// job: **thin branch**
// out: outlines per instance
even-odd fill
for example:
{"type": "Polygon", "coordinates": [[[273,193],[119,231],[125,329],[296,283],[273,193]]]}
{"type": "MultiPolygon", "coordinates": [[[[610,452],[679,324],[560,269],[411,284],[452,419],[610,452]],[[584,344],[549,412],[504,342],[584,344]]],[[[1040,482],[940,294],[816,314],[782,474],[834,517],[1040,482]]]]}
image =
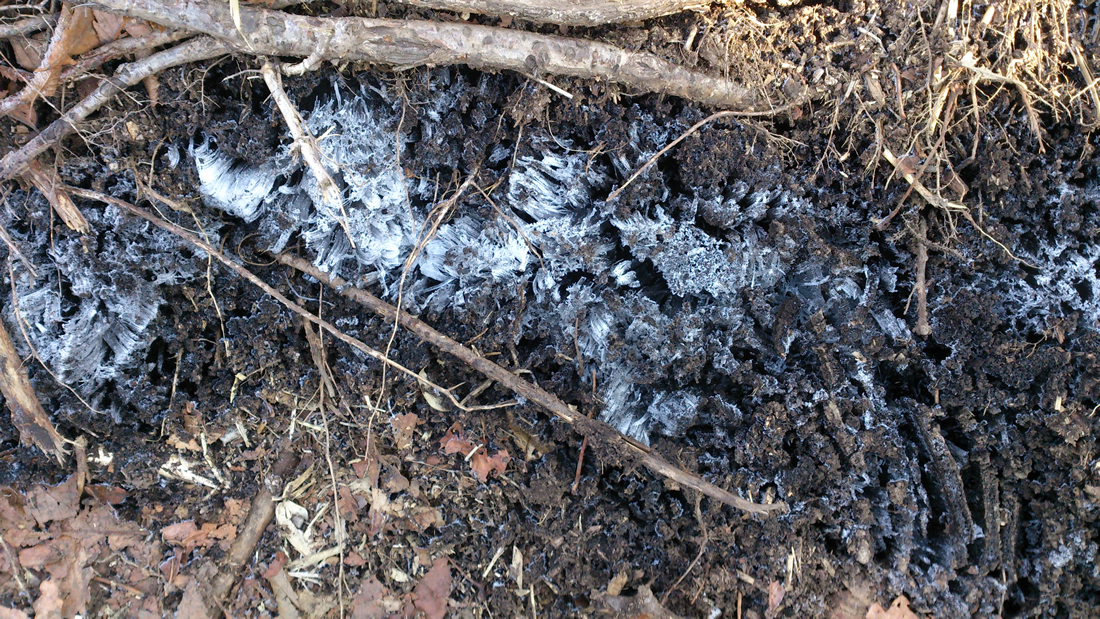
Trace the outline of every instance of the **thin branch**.
{"type": "Polygon", "coordinates": [[[603,422],[588,419],[571,408],[556,396],[536,385],[528,382],[439,332],[406,312],[398,312],[396,308],[365,291],[354,287],[341,278],[329,276],[302,258],[282,253],[277,258],[280,262],[303,272],[331,287],[342,295],[364,305],[387,320],[395,320],[422,340],[457,358],[475,370],[505,386],[527,400],[537,404],[563,421],[572,424],[581,434],[595,438],[601,438],[613,445],[625,447],[639,458],[641,463],[655,473],[680,484],[694,489],[717,500],[747,512],[763,514],[786,510],[786,503],[759,504],[748,501],[710,483],[698,476],[673,465],[649,448],[619,433],[603,422]]]}
{"type": "Polygon", "coordinates": [[[617,23],[647,20],[686,11],[707,11],[710,7],[710,0],[476,0],[396,0],[398,3],[459,13],[471,13],[490,16],[516,18],[532,22],[574,26],[595,26],[617,23]]]}
{"type": "Polygon", "coordinates": [[[121,66],[112,77],[103,81],[98,88],[19,149],[9,153],[0,160],[0,180],[6,180],[23,173],[34,158],[76,130],[76,126],[117,94],[140,82],[146,77],[172,67],[218,56],[226,53],[230,50],[222,43],[208,37],[200,37],[138,61],[121,66]]]}
{"type": "Polygon", "coordinates": [[[0,38],[5,38],[29,35],[53,26],[57,23],[57,14],[30,17],[10,24],[0,25],[0,38]]]}
{"type": "Polygon", "coordinates": [[[97,4],[116,13],[153,21],[174,28],[185,28],[214,36],[243,53],[255,55],[304,57],[314,60],[359,61],[405,69],[420,66],[464,64],[479,70],[550,74],[604,80],[618,83],[635,92],[658,92],[724,108],[746,110],[764,110],[769,107],[764,98],[735,83],[679,66],[655,55],[631,51],[598,42],[471,24],[408,20],[306,17],[247,6],[240,7],[243,35],[234,27],[227,3],[214,0],[97,0],[97,4]]]}

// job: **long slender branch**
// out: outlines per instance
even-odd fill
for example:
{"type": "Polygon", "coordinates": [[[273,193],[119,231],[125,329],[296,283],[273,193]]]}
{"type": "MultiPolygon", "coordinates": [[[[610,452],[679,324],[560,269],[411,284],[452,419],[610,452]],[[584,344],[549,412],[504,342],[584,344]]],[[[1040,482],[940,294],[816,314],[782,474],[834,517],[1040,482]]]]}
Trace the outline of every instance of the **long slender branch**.
{"type": "Polygon", "coordinates": [[[649,448],[620,434],[605,423],[589,419],[573,410],[555,395],[534,384],[528,382],[434,329],[406,312],[398,312],[396,308],[365,291],[354,287],[341,278],[329,276],[302,258],[287,254],[277,256],[278,261],[301,271],[331,287],[342,295],[364,305],[387,320],[394,320],[424,341],[457,358],[475,370],[507,387],[529,401],[537,404],[585,434],[617,439],[619,443],[638,455],[641,463],[655,473],[680,484],[697,490],[719,501],[751,513],[765,514],[786,509],[786,503],[758,504],[745,500],[693,474],[673,465],[649,448]]]}
{"type": "Polygon", "coordinates": [[[733,82],[678,66],[653,54],[634,52],[599,42],[463,23],[357,18],[315,18],[244,6],[240,9],[241,29],[234,27],[228,3],[217,0],[95,0],[98,5],[116,13],[153,21],[169,27],[190,29],[216,37],[241,52],[256,55],[306,57],[314,63],[321,60],[359,61],[402,68],[421,66],[464,64],[483,71],[511,70],[529,74],[540,73],[605,80],[622,84],[632,91],[664,93],[723,108],[764,111],[770,107],[761,97],[733,82]]]}
{"type": "Polygon", "coordinates": [[[593,26],[651,19],[690,10],[707,10],[712,2],[707,0],[478,0],[396,0],[402,4],[461,13],[472,13],[500,17],[506,16],[539,23],[576,26],[593,26]]]}
{"type": "Polygon", "coordinates": [[[10,152],[0,160],[0,180],[7,180],[26,171],[27,167],[32,160],[51,146],[76,130],[76,125],[85,119],[113,97],[127,88],[140,82],[146,77],[175,66],[214,57],[228,52],[229,48],[217,40],[207,37],[200,37],[146,58],[120,67],[113,77],[103,81],[98,88],[18,150],[10,152]]]}

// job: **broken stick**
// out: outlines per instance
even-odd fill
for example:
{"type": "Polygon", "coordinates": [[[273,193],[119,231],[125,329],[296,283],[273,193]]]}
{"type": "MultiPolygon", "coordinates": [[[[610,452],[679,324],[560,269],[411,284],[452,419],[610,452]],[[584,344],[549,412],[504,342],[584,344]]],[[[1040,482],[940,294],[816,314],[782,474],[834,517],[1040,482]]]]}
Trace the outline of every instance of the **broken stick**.
{"type": "Polygon", "coordinates": [[[307,17],[248,6],[240,6],[240,30],[235,26],[228,3],[217,0],[96,0],[95,4],[117,14],[149,20],[169,27],[193,30],[216,37],[241,52],[254,55],[303,57],[312,66],[325,60],[365,62],[405,69],[416,67],[464,64],[478,70],[494,71],[509,70],[525,74],[538,73],[605,80],[618,83],[633,91],[663,93],[722,108],[765,111],[771,108],[764,98],[729,80],[681,67],[653,54],[634,52],[604,43],[473,24],[410,20],[307,17]]]}
{"type": "Polygon", "coordinates": [[[30,383],[25,369],[4,324],[0,320],[0,387],[11,414],[13,424],[19,431],[22,443],[35,445],[46,454],[55,457],[59,464],[63,464],[64,458],[68,452],[64,447],[64,440],[59,434],[43,409],[30,383]]]}
{"type": "Polygon", "coordinates": [[[344,296],[366,306],[387,320],[395,321],[424,341],[457,358],[487,377],[507,387],[523,398],[540,406],[562,420],[572,425],[585,435],[612,437],[640,457],[640,462],[655,473],[746,512],[764,514],[787,509],[785,503],[757,504],[741,498],[697,476],[671,464],[651,449],[619,433],[603,422],[588,419],[572,409],[555,395],[530,382],[525,381],[506,369],[458,343],[406,312],[398,312],[396,308],[365,291],[354,287],[341,278],[330,276],[300,257],[281,253],[277,258],[279,262],[305,273],[332,288],[344,296]]]}

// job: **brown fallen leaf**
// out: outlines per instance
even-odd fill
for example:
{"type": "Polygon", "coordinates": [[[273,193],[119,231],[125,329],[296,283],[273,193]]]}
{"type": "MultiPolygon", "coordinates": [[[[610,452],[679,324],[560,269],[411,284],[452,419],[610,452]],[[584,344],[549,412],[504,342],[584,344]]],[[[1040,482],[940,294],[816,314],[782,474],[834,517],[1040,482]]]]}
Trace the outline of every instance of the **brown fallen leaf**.
{"type": "Polygon", "coordinates": [[[417,585],[412,594],[412,604],[415,609],[423,613],[426,619],[443,619],[446,613],[452,582],[449,560],[445,557],[440,557],[434,561],[431,568],[417,585]]]}
{"type": "Polygon", "coordinates": [[[110,505],[116,505],[121,503],[129,496],[127,492],[121,488],[114,486],[99,484],[86,485],[86,490],[94,497],[102,503],[110,505]]]}
{"type": "Polygon", "coordinates": [[[768,606],[765,613],[765,617],[774,617],[785,596],[785,591],[781,581],[770,581],[768,589],[768,606]]]}
{"type": "Polygon", "coordinates": [[[19,610],[6,607],[0,605],[0,619],[31,619],[25,613],[19,610]]]}
{"type": "Polygon", "coordinates": [[[598,595],[594,601],[595,609],[621,617],[630,617],[636,619],[680,619],[679,616],[669,611],[662,606],[647,585],[640,585],[636,596],[624,596],[598,595]]]}
{"type": "Polygon", "coordinates": [[[495,471],[499,474],[503,474],[506,471],[507,465],[511,458],[506,449],[500,449],[492,457],[488,456],[484,450],[477,452],[470,460],[470,466],[478,480],[483,483],[487,481],[490,474],[495,471]]]}
{"type": "Polygon", "coordinates": [[[895,599],[888,609],[883,609],[878,603],[874,603],[867,612],[866,619],[921,619],[909,609],[909,600],[903,595],[895,599]]]}
{"type": "Polygon", "coordinates": [[[390,423],[395,432],[395,442],[398,450],[404,450],[412,447],[412,439],[415,428],[419,421],[419,417],[414,413],[406,413],[408,414],[397,415],[390,419],[390,423]]]}
{"type": "Polygon", "coordinates": [[[351,619],[382,619],[389,616],[393,609],[386,602],[386,598],[390,596],[390,591],[375,576],[371,575],[363,581],[360,587],[360,591],[352,601],[351,606],[351,619]]]}
{"type": "Polygon", "coordinates": [[[50,487],[42,486],[36,486],[30,489],[27,494],[27,511],[36,520],[40,526],[55,520],[67,520],[77,515],[79,508],[79,484],[76,475],[72,475],[68,480],[57,486],[50,487]]]}

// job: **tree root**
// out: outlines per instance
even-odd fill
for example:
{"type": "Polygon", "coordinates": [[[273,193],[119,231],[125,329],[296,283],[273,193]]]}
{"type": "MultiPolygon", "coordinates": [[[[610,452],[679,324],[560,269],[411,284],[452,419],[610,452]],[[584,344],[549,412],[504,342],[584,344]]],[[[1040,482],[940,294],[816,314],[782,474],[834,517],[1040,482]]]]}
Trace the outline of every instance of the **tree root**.
{"type": "Polygon", "coordinates": [[[538,0],[533,2],[529,0],[395,0],[400,3],[420,7],[462,13],[471,13],[499,17],[517,18],[531,22],[573,26],[594,26],[651,19],[690,10],[707,10],[712,2],[708,0],[538,0]]]}
{"type": "Polygon", "coordinates": [[[118,14],[149,20],[166,26],[202,32],[227,43],[239,52],[255,55],[304,57],[313,66],[324,60],[365,62],[405,69],[420,66],[463,64],[484,71],[513,70],[527,75],[539,73],[614,81],[633,91],[663,93],[722,108],[749,111],[766,111],[772,108],[763,97],[735,83],[681,67],[652,54],[631,51],[598,42],[463,23],[359,18],[315,18],[244,6],[240,10],[240,30],[234,24],[228,3],[212,0],[97,0],[96,4],[118,14]]]}
{"type": "Polygon", "coordinates": [[[655,473],[682,485],[696,490],[726,504],[751,513],[764,514],[786,510],[786,503],[759,504],[748,501],[710,483],[698,476],[673,465],[649,448],[619,433],[603,422],[588,419],[572,409],[556,396],[536,385],[521,379],[511,372],[439,332],[406,312],[398,312],[396,308],[365,291],[354,287],[341,278],[329,276],[302,258],[287,254],[276,256],[279,262],[305,273],[329,286],[344,296],[366,306],[387,320],[394,320],[425,342],[457,358],[480,373],[510,389],[518,395],[540,406],[560,419],[572,425],[583,435],[601,439],[615,446],[624,447],[638,458],[641,464],[655,473]]]}

